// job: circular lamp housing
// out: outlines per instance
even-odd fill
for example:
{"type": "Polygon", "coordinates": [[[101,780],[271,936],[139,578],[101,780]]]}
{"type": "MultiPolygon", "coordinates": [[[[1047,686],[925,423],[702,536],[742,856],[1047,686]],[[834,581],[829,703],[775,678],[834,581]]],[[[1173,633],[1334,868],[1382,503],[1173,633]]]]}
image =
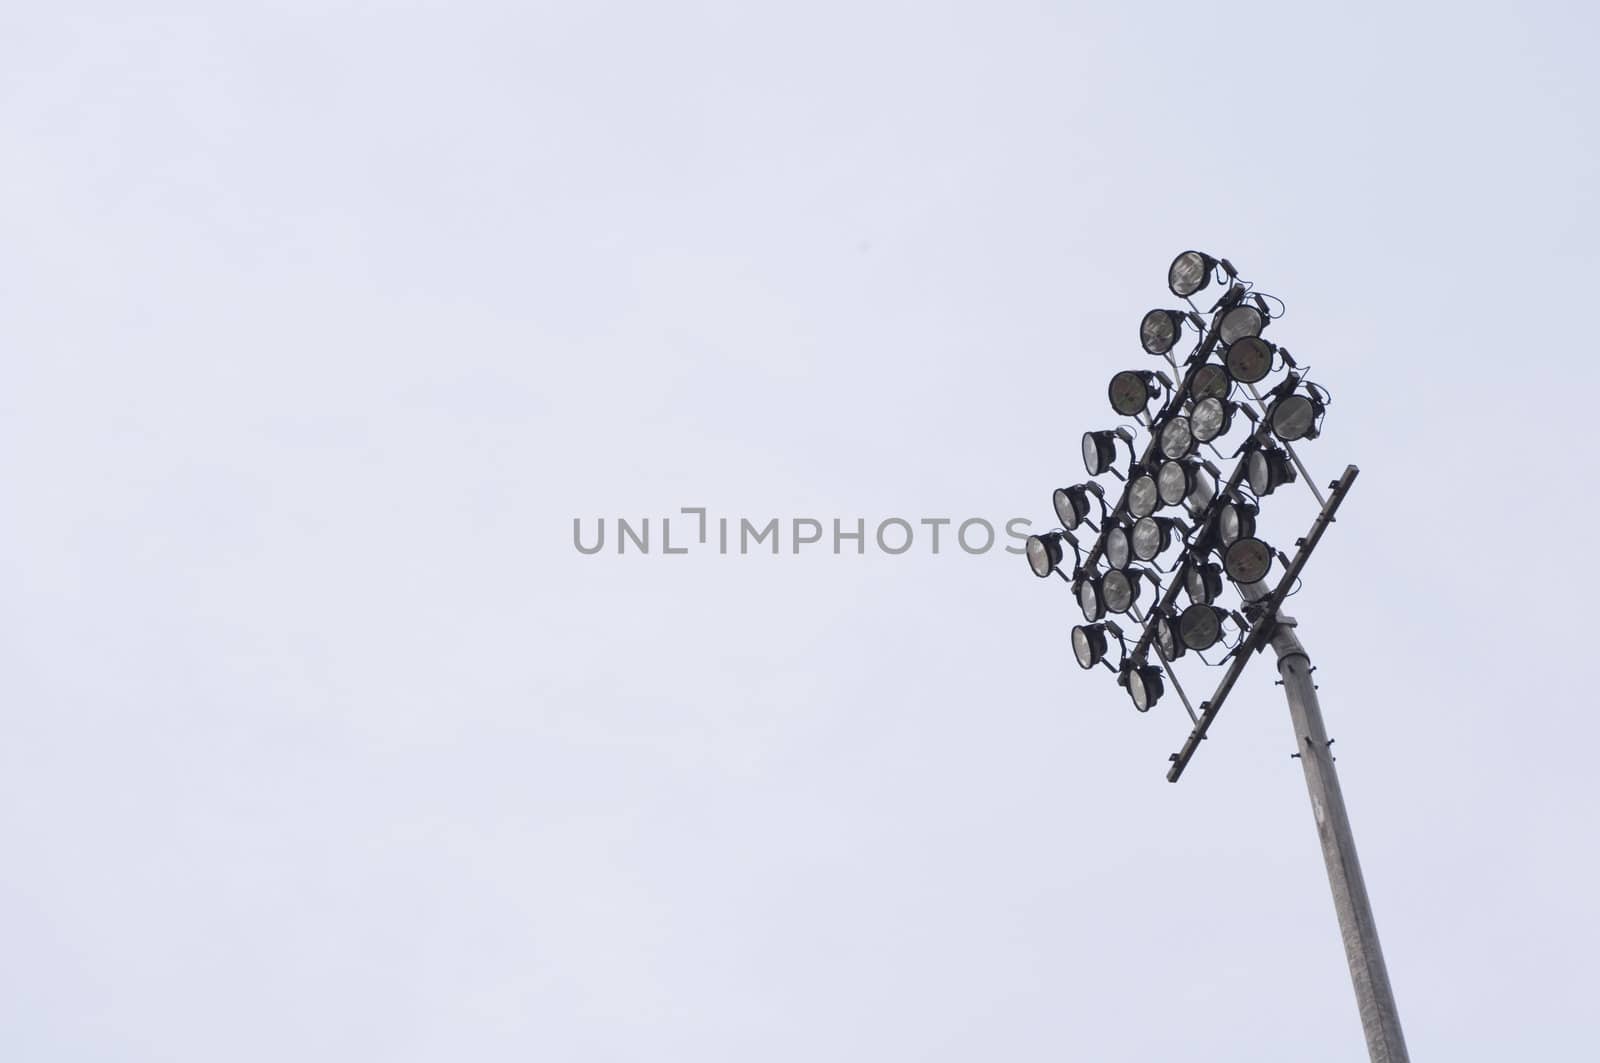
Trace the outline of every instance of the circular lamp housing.
{"type": "Polygon", "coordinates": [[[1062,537],[1059,532],[1049,532],[1042,535],[1032,535],[1025,540],[1025,553],[1030,567],[1035,575],[1041,578],[1047,578],[1060,564],[1063,556],[1062,537]]]}
{"type": "Polygon", "coordinates": [[[1114,569],[1125,569],[1130,561],[1131,547],[1127,530],[1120,525],[1107,528],[1103,550],[1103,554],[1108,565],[1114,569]]]}
{"type": "Polygon", "coordinates": [[[1247,384],[1256,383],[1271,373],[1275,348],[1258,336],[1245,336],[1227,346],[1225,358],[1228,373],[1236,380],[1247,384]]]}
{"type": "Polygon", "coordinates": [[[1227,614],[1222,610],[1208,604],[1196,603],[1186,608],[1179,617],[1178,628],[1181,641],[1190,649],[1203,652],[1221,640],[1221,625],[1227,614]]]}
{"type": "Polygon", "coordinates": [[[1152,561],[1169,547],[1171,542],[1173,525],[1169,519],[1147,516],[1135,522],[1130,536],[1133,554],[1141,561],[1152,561]]]}
{"type": "Polygon", "coordinates": [[[1217,511],[1215,520],[1216,540],[1224,548],[1241,538],[1254,536],[1257,507],[1241,502],[1229,502],[1221,505],[1217,511]]]}
{"type": "Polygon", "coordinates": [[[1198,443],[1207,443],[1229,432],[1234,411],[1234,405],[1216,397],[1207,397],[1196,401],[1189,414],[1192,434],[1198,443]]]}
{"type": "Polygon", "coordinates": [[[1240,339],[1259,336],[1266,323],[1266,317],[1254,305],[1238,304],[1223,312],[1219,321],[1219,341],[1226,347],[1230,347],[1240,339]]]}
{"type": "Polygon", "coordinates": [[[1220,596],[1223,582],[1222,568],[1218,565],[1210,562],[1190,562],[1185,574],[1185,590],[1192,603],[1211,604],[1220,596]]]}
{"type": "Polygon", "coordinates": [[[1196,447],[1190,419],[1183,415],[1177,415],[1161,427],[1158,438],[1160,453],[1167,459],[1180,459],[1185,457],[1196,447]]]}
{"type": "Polygon", "coordinates": [[[1227,576],[1238,584],[1249,584],[1261,581],[1269,572],[1273,557],[1272,549],[1263,541],[1252,536],[1239,538],[1224,551],[1223,566],[1227,576]]]}
{"type": "Polygon", "coordinates": [[[1176,344],[1181,334],[1184,317],[1182,312],[1174,310],[1154,309],[1145,314],[1140,325],[1140,340],[1142,348],[1149,354],[1159,356],[1167,354],[1176,344]]]}
{"type": "Polygon", "coordinates": [[[1106,632],[1104,626],[1100,624],[1074,626],[1071,631],[1071,639],[1074,655],[1081,668],[1090,669],[1104,659],[1107,648],[1106,632]]]}
{"type": "Polygon", "coordinates": [[[1100,589],[1103,606],[1107,612],[1121,614],[1126,613],[1137,603],[1140,591],[1142,574],[1140,570],[1110,570],[1100,580],[1100,589]]]}
{"type": "Polygon", "coordinates": [[[1199,482],[1199,465],[1192,460],[1174,461],[1165,461],[1157,471],[1157,485],[1160,501],[1165,505],[1179,505],[1194,492],[1199,482]]]}
{"type": "Polygon", "coordinates": [[[1150,625],[1153,630],[1151,640],[1166,661],[1173,661],[1183,656],[1187,648],[1179,637],[1176,620],[1170,614],[1163,612],[1152,617],[1150,625]]]}
{"type": "Polygon", "coordinates": [[[1156,510],[1160,503],[1159,487],[1156,478],[1146,473],[1142,473],[1130,479],[1126,497],[1128,512],[1137,519],[1148,516],[1156,510]]]}
{"type": "Polygon", "coordinates": [[[1074,530],[1086,521],[1092,511],[1090,499],[1091,493],[1104,506],[1103,494],[1098,484],[1090,482],[1056,489],[1052,495],[1053,506],[1061,525],[1068,530],[1074,530]]]}
{"type": "Polygon", "coordinates": [[[1105,615],[1105,606],[1099,582],[1092,577],[1083,577],[1075,587],[1074,591],[1085,619],[1091,623],[1101,620],[1105,615]]]}
{"type": "Polygon", "coordinates": [[[1169,267],[1168,279],[1170,292],[1181,298],[1188,298],[1208,285],[1217,260],[1201,252],[1190,250],[1182,253],[1175,258],[1169,267]]]}
{"type": "Polygon", "coordinates": [[[1160,668],[1152,665],[1130,666],[1126,678],[1126,684],[1135,707],[1138,711],[1146,712],[1158,701],[1164,691],[1160,668]]]}
{"type": "Polygon", "coordinates": [[[1111,430],[1085,432],[1082,438],[1082,451],[1084,463],[1089,475],[1098,476],[1111,469],[1116,462],[1115,432],[1111,430]]]}
{"type": "Polygon", "coordinates": [[[1074,531],[1088,516],[1087,500],[1079,495],[1076,499],[1072,488],[1056,488],[1052,496],[1053,508],[1062,527],[1074,531]],[[1083,504],[1080,509],[1080,500],[1083,504]]]}
{"type": "Polygon", "coordinates": [[[1276,399],[1268,413],[1268,423],[1274,435],[1284,442],[1315,438],[1319,433],[1318,425],[1324,410],[1323,404],[1315,398],[1294,393],[1276,399]]]}
{"type": "Polygon", "coordinates": [[[1120,415],[1133,417],[1145,411],[1153,394],[1155,378],[1153,373],[1125,369],[1115,374],[1108,385],[1108,397],[1113,410],[1120,415]]]}
{"type": "Polygon", "coordinates": [[[1198,367],[1191,378],[1189,386],[1189,396],[1195,401],[1210,397],[1226,399],[1231,392],[1232,380],[1227,369],[1215,363],[1206,363],[1198,367]]]}
{"type": "Polygon", "coordinates": [[[1259,498],[1271,494],[1280,485],[1295,481],[1294,470],[1286,453],[1276,448],[1262,448],[1251,452],[1247,460],[1247,478],[1251,489],[1259,498]]]}

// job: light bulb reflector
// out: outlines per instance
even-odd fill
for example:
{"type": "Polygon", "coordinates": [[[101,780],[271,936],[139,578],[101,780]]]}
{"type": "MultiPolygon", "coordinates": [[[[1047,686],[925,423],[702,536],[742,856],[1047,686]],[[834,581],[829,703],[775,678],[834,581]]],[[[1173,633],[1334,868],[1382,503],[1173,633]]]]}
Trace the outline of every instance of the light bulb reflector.
{"type": "Polygon", "coordinates": [[[1176,343],[1180,332],[1180,318],[1172,312],[1164,309],[1156,309],[1148,312],[1141,321],[1140,330],[1140,340],[1143,348],[1147,353],[1158,356],[1167,354],[1176,343]]]}
{"type": "Polygon", "coordinates": [[[1142,561],[1150,561],[1159,555],[1166,544],[1167,536],[1166,528],[1154,517],[1146,517],[1135,522],[1131,535],[1133,554],[1142,561]]]}
{"type": "Polygon", "coordinates": [[[1156,617],[1155,626],[1155,640],[1161,652],[1168,661],[1173,660],[1178,654],[1178,642],[1170,618],[1164,615],[1156,617]]]}
{"type": "Polygon", "coordinates": [[[1246,522],[1253,523],[1245,512],[1236,503],[1226,503],[1220,509],[1218,513],[1217,533],[1220,544],[1226,547],[1252,531],[1254,527],[1246,527],[1246,522]]]}
{"type": "Polygon", "coordinates": [[[1114,411],[1120,415],[1134,417],[1145,410],[1151,397],[1150,387],[1144,374],[1126,369],[1114,375],[1108,389],[1110,403],[1114,411]]]}
{"type": "Polygon", "coordinates": [[[1168,461],[1163,463],[1158,471],[1157,478],[1158,489],[1161,502],[1166,505],[1178,505],[1190,494],[1191,472],[1181,461],[1168,461]]]}
{"type": "Polygon", "coordinates": [[[1186,251],[1175,258],[1169,268],[1169,289],[1180,298],[1187,298],[1206,287],[1210,279],[1210,262],[1205,254],[1195,251],[1186,251]]]}
{"type": "Polygon", "coordinates": [[[1199,443],[1209,442],[1226,432],[1229,425],[1229,410],[1221,399],[1214,397],[1208,397],[1198,401],[1193,408],[1190,415],[1192,434],[1199,443]]]}
{"type": "Polygon", "coordinates": [[[1085,579],[1080,584],[1078,591],[1078,598],[1081,610],[1085,618],[1091,623],[1100,620],[1104,614],[1104,610],[1099,588],[1093,579],[1085,579]]]}
{"type": "Polygon", "coordinates": [[[1214,600],[1220,579],[1220,575],[1214,565],[1204,564],[1190,564],[1185,577],[1185,588],[1191,602],[1209,604],[1214,600]]]}
{"type": "Polygon", "coordinates": [[[1034,574],[1041,578],[1048,577],[1055,568],[1061,556],[1059,543],[1054,543],[1041,536],[1034,535],[1028,537],[1025,543],[1025,551],[1029,565],[1034,574]]]}
{"type": "Polygon", "coordinates": [[[1101,582],[1101,587],[1105,609],[1110,612],[1119,614],[1127,612],[1136,599],[1135,582],[1125,571],[1113,570],[1106,573],[1101,582]]]}
{"type": "Polygon", "coordinates": [[[1240,584],[1250,584],[1262,580],[1268,573],[1272,559],[1272,551],[1264,541],[1253,537],[1243,537],[1231,544],[1224,553],[1224,567],[1229,578],[1240,584]]]}
{"type": "Polygon", "coordinates": [[[1130,514],[1136,518],[1150,516],[1159,506],[1159,488],[1155,478],[1147,474],[1141,474],[1130,482],[1128,493],[1128,509],[1130,514]]]}
{"type": "Polygon", "coordinates": [[[1258,496],[1264,496],[1270,494],[1277,484],[1273,483],[1271,465],[1264,450],[1256,450],[1249,455],[1247,461],[1247,478],[1253,493],[1258,496]]]}
{"type": "Polygon", "coordinates": [[[1159,669],[1154,666],[1144,666],[1130,669],[1128,673],[1128,689],[1136,709],[1142,712],[1146,711],[1158,701],[1163,691],[1163,687],[1159,669]]]}
{"type": "Polygon", "coordinates": [[[1227,370],[1234,379],[1247,384],[1255,383],[1265,378],[1271,372],[1273,357],[1273,347],[1258,336],[1246,336],[1232,343],[1227,349],[1225,359],[1227,370]]]}
{"type": "Polygon", "coordinates": [[[1230,392],[1232,382],[1227,370],[1223,366],[1212,363],[1205,363],[1198,368],[1191,379],[1189,390],[1191,398],[1197,401],[1209,397],[1226,398],[1230,392]]]}
{"type": "Polygon", "coordinates": [[[1160,449],[1163,456],[1169,459],[1179,459],[1187,456],[1194,446],[1194,438],[1189,418],[1179,414],[1161,428],[1159,439],[1160,449]]]}
{"type": "Polygon", "coordinates": [[[1074,655],[1081,668],[1086,669],[1092,668],[1098,661],[1094,645],[1091,639],[1090,630],[1083,626],[1074,626],[1071,631],[1071,638],[1074,655]]]}
{"type": "Polygon", "coordinates": [[[1203,651],[1216,644],[1221,639],[1221,627],[1217,609],[1209,604],[1194,604],[1184,610],[1179,619],[1179,636],[1189,649],[1203,651]]]}
{"type": "Polygon", "coordinates": [[[1315,423],[1316,411],[1311,401],[1303,395],[1292,394],[1282,398],[1274,404],[1270,419],[1272,431],[1283,441],[1289,442],[1306,437],[1312,430],[1315,423]]]}
{"type": "Polygon", "coordinates": [[[1115,569],[1121,569],[1126,568],[1130,560],[1130,548],[1128,535],[1125,529],[1120,526],[1108,529],[1103,553],[1109,566],[1115,569]]]}
{"type": "Polygon", "coordinates": [[[1062,527],[1070,531],[1075,529],[1081,521],[1081,517],[1071,496],[1065,488],[1058,488],[1053,493],[1052,498],[1054,510],[1062,527]]]}
{"type": "Polygon", "coordinates": [[[1220,322],[1220,340],[1226,348],[1241,339],[1259,336],[1264,327],[1265,318],[1256,307],[1248,305],[1237,305],[1224,312],[1220,322]]]}

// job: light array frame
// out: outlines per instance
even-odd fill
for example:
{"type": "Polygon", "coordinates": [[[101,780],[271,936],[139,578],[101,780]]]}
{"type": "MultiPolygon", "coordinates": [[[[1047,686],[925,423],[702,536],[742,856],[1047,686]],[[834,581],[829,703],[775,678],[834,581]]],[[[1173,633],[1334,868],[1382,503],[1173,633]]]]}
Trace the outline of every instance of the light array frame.
{"type": "MultiPolygon", "coordinates": [[[[1161,310],[1172,322],[1179,339],[1156,355],[1166,360],[1176,374],[1170,383],[1159,373],[1163,396],[1146,370],[1123,370],[1114,377],[1110,395],[1116,407],[1116,382],[1136,375],[1149,384],[1144,408],[1114,410],[1135,420],[1148,436],[1142,448],[1127,430],[1092,432],[1114,448],[1116,438],[1127,444],[1129,461],[1119,470],[1114,460],[1099,470],[1122,481],[1114,506],[1103,496],[1099,527],[1085,554],[1071,531],[1063,532],[1079,562],[1070,573],[1058,566],[1055,572],[1073,588],[1076,599],[1091,586],[1097,609],[1081,611],[1091,624],[1108,618],[1102,583],[1112,572],[1135,587],[1133,602],[1124,612],[1142,628],[1115,670],[1124,686],[1130,674],[1148,675],[1150,650],[1154,647],[1164,681],[1148,688],[1138,711],[1149,712],[1165,689],[1176,691],[1194,725],[1188,743],[1170,758],[1169,782],[1179,779],[1252,654],[1260,650],[1276,626],[1278,609],[1359,472],[1351,465],[1323,497],[1294,451],[1293,442],[1317,438],[1330,400],[1324,388],[1311,383],[1289,352],[1261,335],[1276,318],[1264,297],[1227,265],[1225,290],[1211,308],[1209,324],[1189,299],[1189,311],[1161,310]],[[1266,544],[1267,564],[1259,580],[1242,585],[1226,574],[1225,552],[1245,537],[1254,538],[1256,519],[1268,492],[1242,491],[1253,461],[1272,465],[1272,488],[1302,478],[1322,506],[1309,534],[1298,539],[1293,560],[1266,544]],[[1178,595],[1187,592],[1192,606],[1200,603],[1235,621],[1242,631],[1219,661],[1174,637],[1175,652],[1168,652],[1155,637],[1163,623],[1176,633],[1178,595]],[[1247,342],[1267,361],[1268,371],[1237,380],[1228,369],[1228,345],[1221,342],[1224,322],[1236,324],[1241,316],[1261,322],[1256,331],[1233,342],[1247,342]],[[1209,665],[1228,667],[1216,691],[1195,710],[1172,665],[1186,649],[1209,665]],[[1305,397],[1314,407],[1314,429],[1290,441],[1275,434],[1273,410],[1285,396],[1305,397]],[[1148,557],[1136,549],[1116,567],[1105,554],[1113,535],[1128,545],[1136,523],[1161,527],[1160,549],[1148,557]],[[1216,444],[1242,425],[1249,430],[1232,455],[1237,459],[1226,479],[1200,452],[1207,447],[1221,459],[1216,444]],[[1221,428],[1204,440],[1194,438],[1192,414],[1207,399],[1221,400],[1221,428]],[[1161,468],[1178,460],[1186,469],[1185,497],[1175,500],[1159,490],[1161,468]],[[1233,542],[1221,542],[1220,514],[1227,505],[1248,516],[1233,542]],[[1157,485],[1155,506],[1132,505],[1136,487],[1147,477],[1157,485]],[[1201,332],[1193,351],[1180,363],[1178,352],[1186,325],[1201,332]],[[1240,592],[1243,612],[1219,606],[1218,600],[1230,582],[1240,592]],[[1136,585],[1146,575],[1158,592],[1140,611],[1136,585]],[[1255,385],[1281,370],[1286,379],[1262,392],[1255,385]],[[1162,569],[1155,559],[1177,545],[1178,557],[1162,569]],[[1187,523],[1172,513],[1155,515],[1168,506],[1189,519],[1187,523]]],[[[1199,253],[1203,255],[1213,272],[1227,261],[1199,253]]]]}

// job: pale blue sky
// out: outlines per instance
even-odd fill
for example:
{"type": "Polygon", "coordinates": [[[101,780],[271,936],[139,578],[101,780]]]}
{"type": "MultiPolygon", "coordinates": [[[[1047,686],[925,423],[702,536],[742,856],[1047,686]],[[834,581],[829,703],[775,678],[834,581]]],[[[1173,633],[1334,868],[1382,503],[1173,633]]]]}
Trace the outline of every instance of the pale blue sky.
{"type": "MultiPolygon", "coordinates": [[[[1078,433],[1114,423],[1103,390],[1115,369],[1146,364],[1134,334],[1179,249],[1224,253],[1290,310],[1272,329],[1334,394],[1326,435],[1304,451],[1320,480],[1355,461],[1364,474],[1292,603],[1313,656],[1412,1054],[1419,1060],[1582,1059],[1592,1051],[1595,802],[1590,460],[1597,167],[1591,5],[322,4],[20,7],[0,17],[0,436],[6,593],[0,619],[0,1057],[18,1060],[1111,1060],[1334,1061],[1360,1057],[1360,1031],[1287,718],[1268,663],[1254,664],[1182,784],[1162,778],[1188,727],[1175,699],[1140,717],[1106,676],[1079,673],[1066,643],[1073,602],[1010,555],[580,557],[571,518],[664,516],[686,505],[755,518],[1050,517],[1050,488],[1079,477],[1078,433]]],[[[1309,513],[1297,495],[1272,527],[1291,539],[1309,513]]]]}

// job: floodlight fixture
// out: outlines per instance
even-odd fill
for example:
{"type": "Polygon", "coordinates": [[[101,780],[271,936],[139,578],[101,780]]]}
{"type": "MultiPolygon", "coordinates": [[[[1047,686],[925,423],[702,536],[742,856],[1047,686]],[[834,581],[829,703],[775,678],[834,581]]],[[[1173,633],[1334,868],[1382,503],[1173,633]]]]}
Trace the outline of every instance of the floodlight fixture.
{"type": "Polygon", "coordinates": [[[1098,483],[1091,482],[1056,489],[1053,493],[1053,506],[1062,527],[1070,531],[1074,530],[1086,521],[1092,509],[1090,501],[1091,494],[1099,502],[1103,517],[1105,511],[1104,492],[1098,483]]]}
{"type": "Polygon", "coordinates": [[[1129,612],[1138,602],[1145,570],[1136,568],[1114,569],[1107,572],[1099,579],[1099,588],[1103,607],[1107,612],[1121,614],[1129,612]]]}
{"type": "Polygon", "coordinates": [[[1169,353],[1180,339],[1185,315],[1181,310],[1153,309],[1143,316],[1140,326],[1140,341],[1144,350],[1151,355],[1161,356],[1169,353]]]}
{"type": "Polygon", "coordinates": [[[1126,504],[1129,514],[1136,518],[1140,518],[1151,515],[1160,506],[1160,497],[1157,479],[1147,472],[1141,472],[1130,479],[1126,495],[1126,504]]]}
{"type": "Polygon", "coordinates": [[[1223,566],[1228,577],[1239,584],[1254,584],[1265,578],[1271,566],[1273,551],[1265,542],[1252,536],[1247,536],[1238,539],[1227,547],[1223,555],[1223,566]]]}
{"type": "Polygon", "coordinates": [[[1223,582],[1223,568],[1214,562],[1191,560],[1187,567],[1184,578],[1185,590],[1191,602],[1206,604],[1214,603],[1221,593],[1223,582]]]}
{"type": "Polygon", "coordinates": [[[1180,615],[1178,623],[1179,637],[1188,648],[1198,651],[1204,651],[1217,643],[1222,638],[1222,624],[1228,615],[1226,611],[1209,604],[1197,603],[1189,606],[1180,615]]]}
{"type": "Polygon", "coordinates": [[[1227,347],[1224,359],[1228,372],[1234,379],[1247,384],[1255,383],[1265,378],[1272,370],[1276,347],[1256,335],[1248,335],[1234,341],[1227,347]]]}
{"type": "Polygon", "coordinates": [[[1255,506],[1241,501],[1229,501],[1219,506],[1214,517],[1214,526],[1217,543],[1224,548],[1241,538],[1253,536],[1255,531],[1255,519],[1259,509],[1255,506]]]}
{"type": "Polygon", "coordinates": [[[1074,586],[1074,593],[1077,598],[1081,611],[1087,621],[1092,623],[1102,620],[1106,613],[1105,604],[1099,580],[1092,576],[1081,576],[1074,586]]]}
{"type": "Polygon", "coordinates": [[[1085,432],[1082,438],[1082,453],[1086,469],[1091,476],[1098,476],[1113,469],[1117,456],[1116,441],[1121,438],[1132,449],[1132,435],[1126,428],[1085,432]]]}
{"type": "Polygon", "coordinates": [[[1199,366],[1194,372],[1189,384],[1189,394],[1191,399],[1196,402],[1206,398],[1226,399],[1231,392],[1233,380],[1225,366],[1214,363],[1206,363],[1199,366]]]}
{"type": "Polygon", "coordinates": [[[1195,449],[1195,440],[1190,418],[1181,414],[1175,416],[1160,427],[1158,438],[1159,449],[1162,456],[1168,459],[1180,459],[1189,455],[1195,449]]]}
{"type": "Polygon", "coordinates": [[[1102,553],[1109,567],[1115,569],[1125,569],[1131,560],[1131,545],[1128,530],[1119,524],[1106,529],[1102,553]]]}
{"type": "Polygon", "coordinates": [[[1225,434],[1229,431],[1234,413],[1236,408],[1234,404],[1216,397],[1207,397],[1196,401],[1189,414],[1191,431],[1195,440],[1200,443],[1208,443],[1225,434]]]}
{"type": "Polygon", "coordinates": [[[1253,450],[1248,456],[1246,470],[1249,487],[1259,498],[1270,494],[1283,484],[1295,482],[1296,477],[1295,470],[1286,452],[1278,448],[1267,446],[1253,450]]]}
{"type": "Polygon", "coordinates": [[[1268,423],[1274,435],[1284,442],[1291,442],[1301,439],[1314,439],[1319,434],[1320,426],[1326,407],[1326,394],[1314,385],[1307,384],[1307,394],[1292,392],[1281,396],[1274,401],[1267,415],[1268,423]]]}
{"type": "Polygon", "coordinates": [[[1113,410],[1120,415],[1134,417],[1145,412],[1156,391],[1157,375],[1151,371],[1123,370],[1113,376],[1108,387],[1108,397],[1113,410]]]}
{"type": "Polygon", "coordinates": [[[1168,611],[1158,611],[1151,615],[1148,626],[1151,630],[1150,642],[1157,646],[1163,658],[1169,662],[1177,660],[1185,654],[1187,648],[1179,636],[1176,616],[1168,611]]]}
{"type": "Polygon", "coordinates": [[[1136,665],[1131,663],[1126,666],[1124,681],[1135,707],[1138,711],[1145,712],[1158,702],[1164,690],[1160,667],[1152,665],[1136,665]]]}
{"type": "Polygon", "coordinates": [[[1178,522],[1170,518],[1148,516],[1135,521],[1130,536],[1133,554],[1139,561],[1152,561],[1167,549],[1172,543],[1174,529],[1182,527],[1178,522]]]}
{"type": "Polygon", "coordinates": [[[1161,503],[1165,505],[1178,505],[1194,493],[1200,483],[1200,464],[1192,459],[1166,461],[1162,463],[1157,472],[1157,486],[1161,503]]]}
{"type": "Polygon", "coordinates": [[[1054,531],[1038,535],[1031,535],[1025,541],[1025,553],[1030,567],[1037,577],[1048,578],[1060,565],[1064,555],[1063,544],[1063,533],[1054,531]]]}
{"type": "Polygon", "coordinates": [[[1190,250],[1182,253],[1175,258],[1169,267],[1168,279],[1169,287],[1173,294],[1181,298],[1188,298],[1207,286],[1218,261],[1202,252],[1190,250]]]}
{"type": "Polygon", "coordinates": [[[1104,624],[1076,625],[1071,630],[1071,641],[1075,658],[1080,667],[1087,670],[1104,660],[1107,650],[1106,628],[1104,624]]]}
{"type": "MultiPolygon", "coordinates": [[[[1123,661],[1128,655],[1128,646],[1122,636],[1122,628],[1107,620],[1092,624],[1077,624],[1072,631],[1072,655],[1078,660],[1078,668],[1089,669],[1106,660],[1106,651],[1110,644],[1107,634],[1117,637],[1117,643],[1122,649],[1123,661]]],[[[1111,668],[1108,660],[1105,668],[1111,668]]]]}
{"type": "Polygon", "coordinates": [[[1128,648],[1122,631],[1115,622],[1108,619],[1100,622],[1074,626],[1071,631],[1071,640],[1074,656],[1081,668],[1087,670],[1103,662],[1107,668],[1121,674],[1121,662],[1114,668],[1106,658],[1110,642],[1108,635],[1115,638],[1120,648],[1122,661],[1127,661],[1128,648]]]}
{"type": "Polygon", "coordinates": [[[1248,337],[1259,337],[1267,321],[1265,314],[1255,306],[1239,303],[1222,312],[1219,322],[1219,341],[1226,346],[1230,346],[1239,340],[1248,337]]]}

